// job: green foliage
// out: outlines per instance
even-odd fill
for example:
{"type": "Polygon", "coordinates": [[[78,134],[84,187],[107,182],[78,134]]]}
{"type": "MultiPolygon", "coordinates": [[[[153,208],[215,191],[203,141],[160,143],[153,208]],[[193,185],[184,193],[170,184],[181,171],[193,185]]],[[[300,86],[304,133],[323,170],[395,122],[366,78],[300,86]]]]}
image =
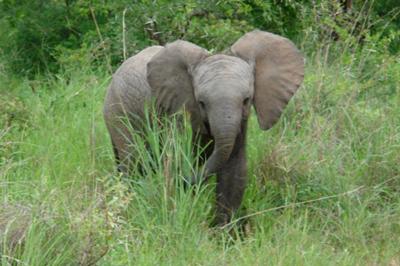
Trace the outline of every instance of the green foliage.
{"type": "MultiPolygon", "coordinates": [[[[338,1],[279,1],[275,0],[261,1],[256,0],[242,1],[202,1],[198,0],[182,1],[111,1],[97,0],[93,1],[73,0],[30,1],[26,0],[1,0],[0,5],[0,56],[12,72],[33,77],[35,73],[51,72],[55,73],[61,70],[75,69],[87,65],[98,68],[106,67],[109,71],[119,65],[122,60],[149,45],[164,44],[179,38],[194,42],[211,50],[224,50],[245,32],[258,28],[286,36],[298,42],[310,41],[311,47],[319,43],[332,42],[332,36],[347,44],[351,40],[353,47],[369,36],[377,36],[378,41],[384,39],[391,53],[399,52],[399,5],[394,1],[355,1],[352,13],[344,14],[338,1]]],[[[306,51],[313,54],[313,50],[306,51]]]]}
{"type": "Polygon", "coordinates": [[[13,126],[20,127],[24,127],[28,121],[28,110],[23,104],[21,100],[17,98],[13,95],[4,93],[0,100],[0,128],[7,128],[13,126]]]}
{"type": "Polygon", "coordinates": [[[398,1],[394,0],[390,0],[386,1],[376,1],[373,11],[373,15],[371,24],[375,24],[372,28],[372,32],[382,38],[385,38],[387,42],[387,46],[389,50],[392,54],[396,54],[400,49],[400,31],[399,33],[400,25],[400,5],[398,1]]]}

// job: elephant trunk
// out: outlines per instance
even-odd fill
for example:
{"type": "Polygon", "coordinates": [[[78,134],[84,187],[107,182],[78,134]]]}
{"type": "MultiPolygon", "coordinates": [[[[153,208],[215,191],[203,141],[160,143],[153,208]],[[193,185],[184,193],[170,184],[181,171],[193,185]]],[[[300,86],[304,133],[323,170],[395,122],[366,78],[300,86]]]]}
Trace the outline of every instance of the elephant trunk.
{"type": "Polygon", "coordinates": [[[235,145],[235,141],[238,134],[240,130],[241,114],[237,110],[233,110],[233,108],[227,108],[225,105],[225,108],[219,108],[223,110],[216,110],[216,116],[212,112],[210,115],[210,127],[214,140],[214,148],[212,153],[205,165],[205,177],[213,174],[220,170],[223,165],[228,161],[235,145]]]}

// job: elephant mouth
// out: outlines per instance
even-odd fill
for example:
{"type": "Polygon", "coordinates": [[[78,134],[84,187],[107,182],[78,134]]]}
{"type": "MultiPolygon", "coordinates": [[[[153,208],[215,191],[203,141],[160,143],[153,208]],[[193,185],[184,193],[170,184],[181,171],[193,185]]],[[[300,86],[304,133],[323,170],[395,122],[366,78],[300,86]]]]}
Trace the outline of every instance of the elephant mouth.
{"type": "Polygon", "coordinates": [[[208,135],[211,136],[213,136],[211,134],[210,125],[208,121],[205,121],[203,122],[206,129],[208,135]]]}

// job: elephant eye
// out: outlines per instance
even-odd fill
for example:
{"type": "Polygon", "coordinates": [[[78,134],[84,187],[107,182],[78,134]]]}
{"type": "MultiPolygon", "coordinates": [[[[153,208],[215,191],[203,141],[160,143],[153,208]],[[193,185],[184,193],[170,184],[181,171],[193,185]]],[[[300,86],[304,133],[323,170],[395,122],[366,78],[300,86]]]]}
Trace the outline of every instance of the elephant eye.
{"type": "Polygon", "coordinates": [[[243,105],[248,105],[248,104],[250,101],[250,97],[246,97],[243,101],[243,105]]]}
{"type": "Polygon", "coordinates": [[[200,100],[199,102],[198,100],[199,106],[200,104],[201,109],[205,110],[205,106],[206,107],[204,102],[200,100]]]}

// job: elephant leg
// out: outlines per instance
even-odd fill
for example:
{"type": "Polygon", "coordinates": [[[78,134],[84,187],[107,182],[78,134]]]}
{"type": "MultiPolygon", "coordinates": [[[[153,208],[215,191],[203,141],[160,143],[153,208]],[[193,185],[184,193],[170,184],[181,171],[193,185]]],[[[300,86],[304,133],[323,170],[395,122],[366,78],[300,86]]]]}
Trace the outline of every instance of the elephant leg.
{"type": "Polygon", "coordinates": [[[130,129],[121,121],[117,121],[112,124],[107,124],[110,134],[114,152],[115,157],[117,164],[117,170],[125,175],[129,175],[132,168],[132,159],[133,154],[132,149],[132,133],[130,129]]]}
{"type": "MultiPolygon", "coordinates": [[[[193,136],[192,141],[194,148],[192,152],[192,156],[198,156],[199,163],[200,165],[204,165],[207,160],[211,155],[213,151],[213,140],[211,136],[207,134],[197,134],[193,136]]],[[[194,186],[192,185],[197,185],[206,180],[206,179],[207,178],[203,179],[204,177],[200,175],[195,174],[193,175],[185,178],[187,182],[184,183],[185,187],[194,186]]]]}
{"type": "MultiPolygon", "coordinates": [[[[120,163],[120,160],[117,147],[116,146],[113,140],[111,139],[113,151],[114,152],[115,160],[117,167],[120,163]]],[[[120,170],[118,169],[117,169],[118,171],[120,170]]]]}
{"type": "Polygon", "coordinates": [[[198,138],[200,138],[198,142],[200,146],[203,150],[201,154],[200,155],[200,160],[201,164],[204,164],[209,157],[210,157],[214,149],[212,141],[213,141],[212,137],[208,135],[203,134],[198,138]]]}
{"type": "Polygon", "coordinates": [[[216,211],[216,217],[215,224],[219,225],[223,225],[229,222],[233,215],[240,207],[247,182],[247,170],[245,148],[246,126],[243,122],[242,130],[236,139],[233,151],[228,161],[217,174],[217,179],[216,198],[217,202],[216,211]]]}

